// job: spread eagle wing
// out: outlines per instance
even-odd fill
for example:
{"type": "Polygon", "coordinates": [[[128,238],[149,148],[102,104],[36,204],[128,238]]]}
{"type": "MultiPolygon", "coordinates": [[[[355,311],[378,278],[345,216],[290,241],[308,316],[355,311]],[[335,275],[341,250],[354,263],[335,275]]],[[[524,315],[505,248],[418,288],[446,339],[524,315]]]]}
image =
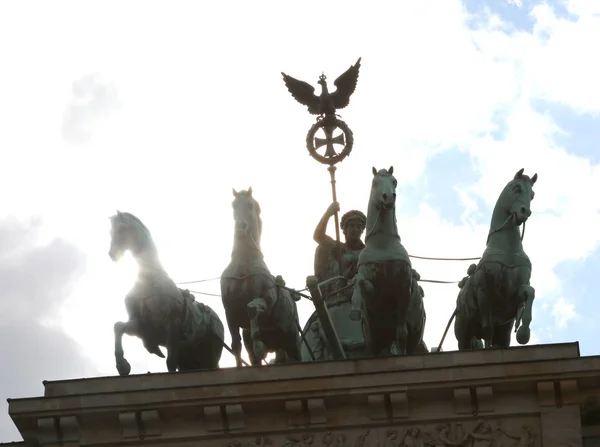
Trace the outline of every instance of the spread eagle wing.
{"type": "Polygon", "coordinates": [[[334,84],[337,88],[335,92],[331,95],[336,109],[342,109],[348,105],[350,97],[355,90],[359,74],[361,58],[359,58],[356,63],[334,81],[334,84]]]}
{"type": "Polygon", "coordinates": [[[298,80],[282,72],[282,75],[287,88],[294,98],[300,103],[308,107],[309,112],[312,114],[320,114],[320,98],[314,94],[315,88],[306,82],[298,80]]]}

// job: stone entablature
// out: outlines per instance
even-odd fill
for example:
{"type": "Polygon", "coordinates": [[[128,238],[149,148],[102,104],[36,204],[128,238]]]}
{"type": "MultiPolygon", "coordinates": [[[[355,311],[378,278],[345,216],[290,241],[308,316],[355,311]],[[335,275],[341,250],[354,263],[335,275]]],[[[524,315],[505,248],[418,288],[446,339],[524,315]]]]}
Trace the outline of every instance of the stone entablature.
{"type": "Polygon", "coordinates": [[[402,357],[378,358],[198,372],[154,374],[46,382],[44,397],[10,400],[9,412],[25,439],[42,445],[147,446],[295,446],[404,446],[408,447],[467,446],[578,447],[582,445],[581,404],[600,395],[600,357],[580,357],[577,343],[519,347],[502,350],[450,352],[402,357]]]}

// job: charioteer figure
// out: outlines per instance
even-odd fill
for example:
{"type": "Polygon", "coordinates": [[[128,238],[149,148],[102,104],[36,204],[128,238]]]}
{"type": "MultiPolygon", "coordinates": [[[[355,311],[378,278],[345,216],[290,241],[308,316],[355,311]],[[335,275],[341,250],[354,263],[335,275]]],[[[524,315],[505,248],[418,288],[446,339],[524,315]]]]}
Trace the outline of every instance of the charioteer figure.
{"type": "MultiPolygon", "coordinates": [[[[315,230],[313,238],[319,245],[316,250],[314,263],[315,273],[320,282],[336,276],[342,276],[349,282],[358,272],[358,258],[361,251],[365,246],[361,239],[366,227],[366,216],[360,210],[351,210],[343,215],[340,224],[346,242],[339,242],[326,234],[327,225],[331,217],[341,210],[338,202],[333,202],[327,209],[317,226],[315,230]]],[[[351,298],[353,288],[349,287],[334,295],[331,294],[347,285],[346,281],[340,280],[322,288],[326,300],[330,303],[351,298]]]]}

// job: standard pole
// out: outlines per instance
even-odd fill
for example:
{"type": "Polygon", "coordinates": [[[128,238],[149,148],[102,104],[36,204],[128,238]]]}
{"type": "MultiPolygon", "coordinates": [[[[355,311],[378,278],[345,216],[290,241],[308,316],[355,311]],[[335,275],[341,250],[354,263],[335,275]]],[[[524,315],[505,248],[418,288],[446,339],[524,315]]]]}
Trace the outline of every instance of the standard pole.
{"type": "MultiPolygon", "coordinates": [[[[338,247],[337,253],[338,263],[340,271],[339,273],[341,274],[341,261],[340,238],[340,233],[339,220],[338,211],[334,215],[335,228],[336,234],[336,239],[338,247]]],[[[335,173],[337,168],[333,165],[329,165],[328,169],[331,179],[331,184],[333,200],[335,202],[337,202],[336,183],[335,177],[335,173]]]]}

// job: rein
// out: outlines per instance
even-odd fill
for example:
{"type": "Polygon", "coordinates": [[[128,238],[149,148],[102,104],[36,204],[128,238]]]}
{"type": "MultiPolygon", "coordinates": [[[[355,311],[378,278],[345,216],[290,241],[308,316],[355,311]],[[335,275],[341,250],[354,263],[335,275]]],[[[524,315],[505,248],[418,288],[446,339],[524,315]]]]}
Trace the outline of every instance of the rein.
{"type": "Polygon", "coordinates": [[[259,253],[260,255],[264,257],[262,251],[257,243],[254,238],[252,234],[253,233],[248,232],[249,235],[254,246],[259,253]]]}
{"type": "Polygon", "coordinates": [[[365,237],[365,243],[367,242],[368,238],[372,235],[375,230],[381,214],[381,212],[379,209],[378,211],[375,222],[365,237]]]}
{"type": "MultiPolygon", "coordinates": [[[[504,229],[512,220],[516,219],[516,214],[517,213],[513,212],[508,217],[503,224],[499,227],[495,229],[491,229],[487,237],[486,244],[486,246],[489,241],[489,239],[491,235],[504,229]]],[[[520,240],[523,241],[525,230],[526,221],[524,221],[523,224],[523,230],[520,236],[520,240]]]]}
{"type": "MultiPolygon", "coordinates": [[[[372,226],[369,230],[365,237],[365,244],[366,244],[369,237],[374,233],[376,228],[377,228],[377,224],[382,213],[382,208],[377,208],[378,212],[377,213],[376,219],[372,226]]],[[[395,212],[395,206],[387,210],[389,212],[395,212]]]]}

